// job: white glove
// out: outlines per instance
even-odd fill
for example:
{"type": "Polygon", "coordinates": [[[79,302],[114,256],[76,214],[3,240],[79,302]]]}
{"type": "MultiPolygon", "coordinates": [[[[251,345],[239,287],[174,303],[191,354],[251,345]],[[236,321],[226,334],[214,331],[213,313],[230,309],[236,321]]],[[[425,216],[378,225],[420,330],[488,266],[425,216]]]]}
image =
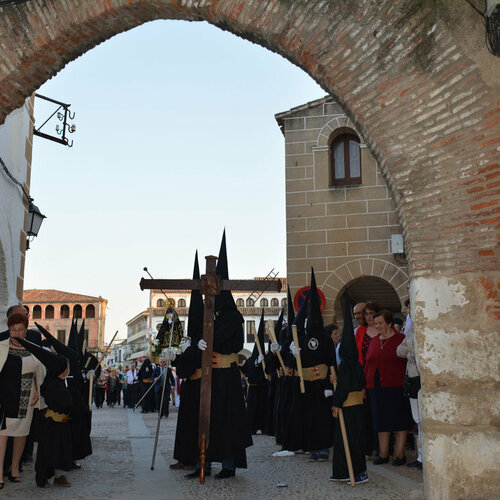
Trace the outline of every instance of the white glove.
{"type": "Polygon", "coordinates": [[[276,341],[276,342],[271,343],[270,349],[272,353],[276,352],[281,350],[281,348],[280,344],[276,341]]]}
{"type": "Polygon", "coordinates": [[[290,350],[291,352],[294,356],[295,357],[299,356],[301,348],[296,347],[293,341],[292,342],[290,345],[290,350]]]}
{"type": "Polygon", "coordinates": [[[191,346],[191,340],[192,339],[188,338],[187,339],[183,341],[180,345],[180,347],[183,354],[185,352],[187,348],[191,346]]]}
{"type": "Polygon", "coordinates": [[[93,370],[89,370],[86,374],[86,378],[90,380],[91,374],[95,377],[95,371],[93,370]]]}
{"type": "Polygon", "coordinates": [[[257,359],[257,363],[259,364],[264,360],[264,356],[263,354],[259,354],[258,358],[257,359]]]}
{"type": "Polygon", "coordinates": [[[326,389],[325,388],[324,393],[325,398],[332,397],[333,395],[333,391],[330,389],[326,389]]]}
{"type": "Polygon", "coordinates": [[[203,339],[200,339],[199,343],[198,341],[198,348],[203,351],[206,350],[207,346],[207,344],[203,339]]]}
{"type": "Polygon", "coordinates": [[[165,352],[164,356],[166,361],[174,361],[176,357],[176,353],[171,349],[167,349],[165,352]]]}

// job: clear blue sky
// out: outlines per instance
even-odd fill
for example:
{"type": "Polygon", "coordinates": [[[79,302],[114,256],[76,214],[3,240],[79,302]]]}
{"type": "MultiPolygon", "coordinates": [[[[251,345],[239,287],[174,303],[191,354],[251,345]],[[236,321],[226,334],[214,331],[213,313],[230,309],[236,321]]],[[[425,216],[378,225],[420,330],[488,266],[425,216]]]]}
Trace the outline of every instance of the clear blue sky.
{"type": "MultiPolygon", "coordinates": [[[[34,141],[31,192],[36,204],[47,217],[26,258],[25,288],[50,288],[108,298],[106,339],[119,329],[119,337],[126,337],[126,321],[148,306],[148,292],[138,289],[145,265],[156,278],[190,277],[195,252],[198,248],[203,271],[205,254],[217,254],[224,226],[227,233],[230,278],[263,276],[273,268],[286,276],[284,140],[273,114],[324,96],[324,92],[308,75],[277,54],[202,22],[156,21],[118,35],[78,58],[39,89],[39,93],[71,104],[77,128],[73,149],[36,137],[34,141]]],[[[38,127],[47,115],[44,106],[36,102],[35,115],[38,127]]],[[[56,122],[43,128],[52,132],[56,122]]]]}

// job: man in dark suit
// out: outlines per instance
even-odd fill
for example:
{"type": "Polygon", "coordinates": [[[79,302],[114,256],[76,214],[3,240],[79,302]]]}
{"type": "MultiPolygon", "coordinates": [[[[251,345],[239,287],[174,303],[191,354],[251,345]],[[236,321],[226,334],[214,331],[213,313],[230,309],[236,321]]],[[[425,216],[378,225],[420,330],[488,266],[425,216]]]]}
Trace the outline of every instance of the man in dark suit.
{"type": "Polygon", "coordinates": [[[154,392],[155,390],[156,405],[158,412],[160,408],[163,389],[163,381],[165,377],[165,384],[164,397],[162,411],[162,416],[168,417],[169,413],[169,403],[171,386],[175,385],[175,380],[170,367],[166,368],[166,359],[162,356],[159,360],[159,365],[154,370],[152,376],[155,385],[154,392]]]}

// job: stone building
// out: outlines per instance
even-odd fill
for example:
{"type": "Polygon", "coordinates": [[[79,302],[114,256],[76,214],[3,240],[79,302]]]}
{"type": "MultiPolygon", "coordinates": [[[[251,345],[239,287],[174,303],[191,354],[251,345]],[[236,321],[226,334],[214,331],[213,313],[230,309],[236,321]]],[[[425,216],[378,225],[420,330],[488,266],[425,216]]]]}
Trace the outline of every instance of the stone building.
{"type": "Polygon", "coordinates": [[[29,328],[35,328],[34,321],[41,325],[62,342],[67,343],[73,317],[78,319],[78,329],[85,319],[85,342],[84,347],[88,350],[95,353],[104,351],[104,340],[107,300],[103,298],[56,290],[46,289],[33,289],[24,291],[22,303],[29,308],[30,316],[29,328]]]}
{"type": "Polygon", "coordinates": [[[292,292],[310,283],[310,270],[313,265],[318,286],[325,293],[326,303],[323,313],[325,321],[342,318],[341,298],[347,285],[352,301],[375,301],[397,313],[401,311],[408,294],[408,267],[402,244],[402,229],[393,199],[393,194],[374,158],[362,140],[355,126],[332,97],[325,97],[275,115],[285,140],[287,247],[287,275],[292,292]],[[401,243],[396,248],[394,241],[401,243]]]}

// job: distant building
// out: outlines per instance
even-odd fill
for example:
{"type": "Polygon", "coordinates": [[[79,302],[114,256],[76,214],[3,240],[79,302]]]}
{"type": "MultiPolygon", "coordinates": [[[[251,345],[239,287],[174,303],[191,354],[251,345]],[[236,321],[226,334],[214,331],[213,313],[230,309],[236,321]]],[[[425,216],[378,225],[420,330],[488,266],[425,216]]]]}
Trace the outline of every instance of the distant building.
{"type": "Polygon", "coordinates": [[[78,318],[78,329],[81,325],[81,320],[85,318],[85,348],[92,352],[103,352],[104,348],[105,318],[106,314],[107,300],[103,298],[49,289],[33,289],[24,291],[23,304],[29,307],[30,317],[29,327],[33,329],[35,320],[62,342],[67,343],[72,319],[78,318]]]}

